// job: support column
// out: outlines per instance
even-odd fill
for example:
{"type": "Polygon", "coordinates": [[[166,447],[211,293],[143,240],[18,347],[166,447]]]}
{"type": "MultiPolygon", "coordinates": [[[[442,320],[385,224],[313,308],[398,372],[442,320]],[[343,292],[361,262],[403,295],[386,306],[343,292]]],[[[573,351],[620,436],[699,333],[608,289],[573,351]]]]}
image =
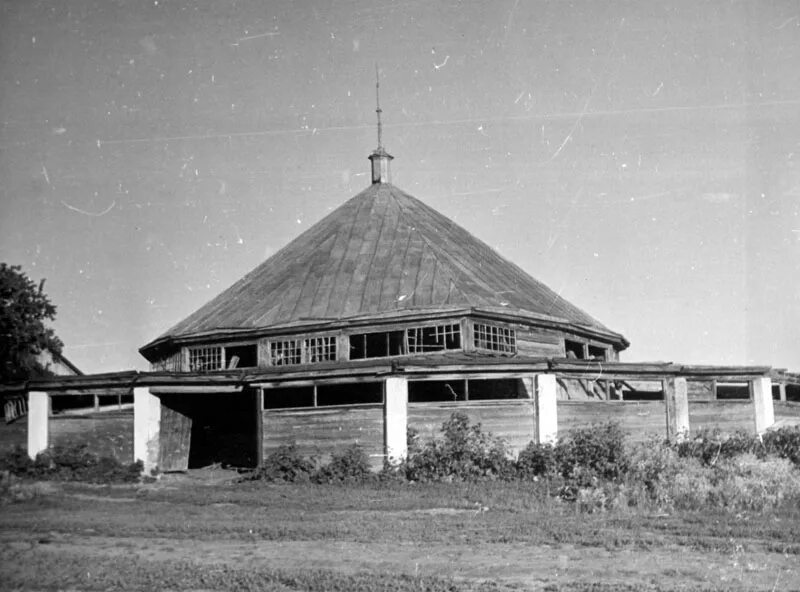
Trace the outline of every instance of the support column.
{"type": "Polygon", "coordinates": [[[670,442],[679,442],[688,437],[690,430],[689,415],[687,382],[685,378],[679,377],[666,378],[662,383],[664,394],[666,413],[666,425],[667,437],[670,442]]]}
{"type": "Polygon", "coordinates": [[[770,377],[759,377],[750,381],[749,385],[750,395],[753,401],[756,433],[760,435],[775,423],[771,383],[770,377]]]}
{"type": "Polygon", "coordinates": [[[389,463],[396,464],[407,456],[407,432],[408,382],[406,378],[396,377],[390,377],[385,380],[384,387],[384,452],[389,463]]]}
{"type": "Polygon", "coordinates": [[[784,402],[788,401],[787,400],[786,387],[786,383],[780,383],[778,384],[779,394],[779,401],[784,402]]]}
{"type": "Polygon", "coordinates": [[[135,387],[134,392],[134,461],[139,460],[143,461],[143,472],[148,475],[152,470],[157,468],[159,455],[160,437],[161,403],[159,398],[151,393],[148,387],[135,387]]]}
{"type": "Polygon", "coordinates": [[[558,387],[555,375],[549,374],[539,374],[534,376],[535,392],[535,426],[534,435],[536,443],[555,443],[558,435],[557,400],[558,387]]]}
{"type": "Polygon", "coordinates": [[[33,459],[40,453],[46,450],[48,446],[48,424],[50,409],[50,399],[48,393],[37,391],[30,391],[28,395],[27,441],[27,451],[30,458],[33,459]]]}

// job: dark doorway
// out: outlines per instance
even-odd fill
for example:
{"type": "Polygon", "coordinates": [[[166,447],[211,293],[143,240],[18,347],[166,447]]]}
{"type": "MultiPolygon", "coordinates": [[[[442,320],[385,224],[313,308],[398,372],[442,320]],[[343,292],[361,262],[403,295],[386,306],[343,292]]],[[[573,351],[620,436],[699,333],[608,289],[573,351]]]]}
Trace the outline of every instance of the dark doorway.
{"type": "Polygon", "coordinates": [[[258,412],[256,408],[257,395],[253,389],[246,389],[240,393],[162,394],[161,451],[161,466],[166,470],[181,470],[185,467],[192,469],[218,464],[224,467],[256,467],[258,460],[258,412]]]}

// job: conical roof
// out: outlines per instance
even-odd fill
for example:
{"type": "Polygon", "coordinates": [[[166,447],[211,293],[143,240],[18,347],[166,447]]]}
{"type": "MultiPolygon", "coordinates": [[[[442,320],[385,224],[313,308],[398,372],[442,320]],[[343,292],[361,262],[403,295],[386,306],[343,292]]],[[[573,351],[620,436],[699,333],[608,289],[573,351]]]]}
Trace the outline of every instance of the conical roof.
{"type": "Polygon", "coordinates": [[[267,328],[319,321],[329,321],[413,310],[483,308],[530,314],[582,326],[624,339],[501,256],[484,243],[446,217],[389,183],[374,183],[321,220],[219,295],[143,349],[167,339],[217,331],[267,328]]]}

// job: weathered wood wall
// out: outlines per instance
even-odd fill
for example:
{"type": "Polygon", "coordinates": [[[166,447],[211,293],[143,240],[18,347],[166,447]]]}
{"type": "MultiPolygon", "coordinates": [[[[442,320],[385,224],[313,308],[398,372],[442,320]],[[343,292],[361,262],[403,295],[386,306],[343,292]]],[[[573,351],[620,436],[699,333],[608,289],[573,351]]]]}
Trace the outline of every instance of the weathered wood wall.
{"type": "Polygon", "coordinates": [[[746,400],[689,400],[689,418],[691,433],[695,434],[702,429],[711,429],[718,428],[725,432],[740,430],[752,431],[754,427],[754,407],[752,401],[746,400]]]}
{"type": "Polygon", "coordinates": [[[383,405],[360,406],[273,410],[263,411],[263,453],[265,458],[280,446],[295,443],[300,453],[305,456],[315,456],[323,462],[327,462],[332,452],[339,452],[355,443],[362,446],[370,459],[372,466],[378,468],[383,465],[383,405]]]}
{"type": "Polygon", "coordinates": [[[800,420],[800,402],[788,401],[784,402],[778,401],[774,401],[774,413],[776,421],[784,419],[800,420]]]}
{"type": "Polygon", "coordinates": [[[558,358],[564,356],[563,333],[548,329],[527,327],[520,325],[515,325],[517,349],[520,355],[524,355],[542,357],[554,357],[558,358]]]}
{"type": "Polygon", "coordinates": [[[470,419],[471,423],[481,422],[483,430],[506,440],[515,455],[534,439],[534,409],[532,400],[505,400],[498,401],[442,402],[410,403],[408,407],[408,426],[417,430],[422,441],[426,441],[441,436],[441,426],[455,412],[464,412],[470,419]]]}
{"type": "Polygon", "coordinates": [[[50,446],[72,446],[84,444],[88,446],[88,451],[103,456],[112,456],[121,462],[128,463],[133,462],[133,409],[125,409],[120,411],[107,411],[96,413],[80,415],[73,415],[65,414],[52,416],[48,422],[50,446]]]}
{"type": "Polygon", "coordinates": [[[586,427],[611,421],[618,422],[632,441],[642,441],[653,435],[666,436],[666,416],[664,401],[563,401],[559,400],[557,408],[558,416],[558,434],[563,434],[572,429],[586,427]]]}

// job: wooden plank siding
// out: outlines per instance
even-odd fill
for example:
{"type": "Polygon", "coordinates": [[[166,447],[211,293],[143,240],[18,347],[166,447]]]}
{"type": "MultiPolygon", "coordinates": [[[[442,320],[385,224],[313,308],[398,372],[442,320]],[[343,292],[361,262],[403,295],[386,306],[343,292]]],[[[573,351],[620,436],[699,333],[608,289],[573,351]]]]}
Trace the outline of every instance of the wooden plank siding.
{"type": "Polygon", "coordinates": [[[520,325],[512,325],[516,332],[517,353],[521,355],[536,357],[554,357],[556,358],[565,356],[564,349],[564,341],[563,334],[557,331],[539,328],[527,327],[520,325]]]}
{"type": "Polygon", "coordinates": [[[611,421],[618,422],[632,441],[642,441],[651,436],[666,436],[666,409],[663,401],[561,401],[557,402],[558,422],[558,432],[562,435],[572,429],[583,428],[611,421]]]}
{"type": "Polygon", "coordinates": [[[752,401],[746,400],[689,400],[689,418],[691,433],[695,434],[700,430],[717,428],[728,433],[735,430],[744,430],[749,432],[754,429],[754,407],[752,401]]]}
{"type": "Polygon", "coordinates": [[[512,452],[516,455],[534,439],[534,408],[532,400],[505,400],[497,401],[410,403],[408,407],[408,426],[418,431],[419,436],[423,442],[436,438],[441,437],[441,426],[456,412],[463,412],[469,417],[471,423],[480,422],[483,430],[503,439],[507,442],[512,452]]]}
{"type": "Polygon", "coordinates": [[[784,401],[773,401],[774,409],[775,421],[783,419],[791,419],[793,420],[800,419],[800,402],[784,401]]]}
{"type": "Polygon", "coordinates": [[[133,462],[133,424],[134,420],[133,409],[125,409],[121,411],[106,411],[97,413],[77,415],[56,415],[51,417],[48,423],[50,446],[72,446],[85,444],[89,452],[102,456],[114,457],[121,462],[128,463],[133,462]]]}
{"type": "Polygon", "coordinates": [[[263,454],[264,458],[282,445],[296,444],[299,452],[305,456],[314,456],[322,462],[327,462],[330,458],[331,453],[340,452],[354,443],[361,445],[369,457],[373,468],[380,468],[383,464],[383,405],[360,405],[358,406],[271,410],[263,411],[263,454]]]}

